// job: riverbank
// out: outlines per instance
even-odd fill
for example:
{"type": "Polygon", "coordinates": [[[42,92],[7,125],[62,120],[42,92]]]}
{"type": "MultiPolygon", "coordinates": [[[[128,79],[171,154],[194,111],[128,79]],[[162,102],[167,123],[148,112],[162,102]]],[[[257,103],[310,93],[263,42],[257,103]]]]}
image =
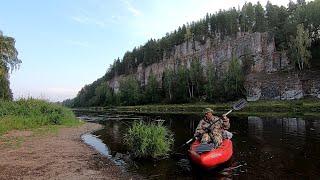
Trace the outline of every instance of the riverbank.
{"type": "Polygon", "coordinates": [[[94,131],[100,129],[102,125],[91,123],[87,123],[74,127],[66,127],[60,128],[55,132],[47,133],[39,135],[32,131],[11,131],[1,136],[0,141],[0,179],[130,179],[129,175],[123,172],[112,162],[98,153],[94,150],[82,142],[80,136],[85,133],[94,131]],[[20,139],[20,143],[13,146],[9,146],[3,141],[17,140],[15,139],[20,139]]]}
{"type": "Polygon", "coordinates": [[[69,109],[59,105],[42,100],[35,99],[29,98],[31,99],[22,99],[15,101],[0,101],[0,135],[1,135],[13,130],[34,130],[36,131],[44,127],[51,129],[60,126],[58,125],[71,126],[75,126],[82,123],[77,119],[76,120],[74,113],[69,109]]]}
{"type": "MultiPolygon", "coordinates": [[[[320,110],[320,100],[316,99],[305,99],[303,100],[293,100],[287,101],[273,100],[263,101],[249,102],[245,108],[237,112],[233,112],[233,114],[242,115],[258,115],[262,116],[293,115],[297,116],[302,115],[312,115],[319,114],[320,110]]],[[[126,113],[147,114],[151,113],[156,114],[198,114],[203,112],[203,109],[209,107],[219,114],[219,113],[223,113],[229,110],[233,103],[234,102],[225,103],[213,104],[201,102],[196,103],[180,104],[160,104],[148,105],[128,106],[106,107],[97,107],[83,108],[79,108],[76,110],[93,111],[111,111],[119,113],[126,113]]]]}

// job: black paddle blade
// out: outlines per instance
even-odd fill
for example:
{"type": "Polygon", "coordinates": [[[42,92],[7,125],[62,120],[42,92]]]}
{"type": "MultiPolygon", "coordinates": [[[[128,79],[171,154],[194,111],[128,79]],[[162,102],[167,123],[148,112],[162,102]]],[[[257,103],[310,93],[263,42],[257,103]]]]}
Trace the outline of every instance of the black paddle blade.
{"type": "Polygon", "coordinates": [[[235,110],[239,110],[243,108],[247,105],[247,101],[244,99],[240,99],[237,103],[233,105],[233,109],[235,110]]]}

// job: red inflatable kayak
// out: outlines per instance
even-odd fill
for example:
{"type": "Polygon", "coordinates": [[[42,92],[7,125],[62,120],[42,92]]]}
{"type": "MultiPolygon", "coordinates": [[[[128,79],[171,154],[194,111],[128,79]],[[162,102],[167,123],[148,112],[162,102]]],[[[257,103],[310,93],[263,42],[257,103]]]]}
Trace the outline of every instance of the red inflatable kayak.
{"type": "Polygon", "coordinates": [[[195,150],[200,144],[199,140],[194,141],[190,147],[189,154],[191,161],[196,164],[206,169],[210,169],[215,167],[223,163],[224,163],[230,159],[233,153],[233,147],[232,142],[230,139],[226,139],[222,142],[221,146],[216,149],[211,150],[211,151],[200,154],[198,154],[195,150]]]}

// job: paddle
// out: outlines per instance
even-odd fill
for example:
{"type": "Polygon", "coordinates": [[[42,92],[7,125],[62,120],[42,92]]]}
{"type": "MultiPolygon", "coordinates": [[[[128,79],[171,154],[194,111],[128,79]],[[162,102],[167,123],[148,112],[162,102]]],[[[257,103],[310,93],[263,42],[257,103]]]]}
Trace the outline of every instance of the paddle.
{"type": "Polygon", "coordinates": [[[243,108],[247,105],[247,101],[244,99],[239,99],[241,100],[237,101],[238,102],[234,104],[231,110],[230,109],[227,113],[223,114],[226,116],[232,112],[234,110],[239,110],[243,108]]]}
{"type": "MultiPolygon", "coordinates": [[[[232,107],[233,108],[226,113],[222,115],[228,116],[226,115],[230,114],[232,111],[236,110],[239,110],[245,107],[247,103],[248,102],[244,99],[241,99],[235,103],[232,107]]],[[[178,148],[179,149],[189,144],[195,140],[196,140],[196,137],[194,137],[190,139],[185,143],[178,148]]]]}

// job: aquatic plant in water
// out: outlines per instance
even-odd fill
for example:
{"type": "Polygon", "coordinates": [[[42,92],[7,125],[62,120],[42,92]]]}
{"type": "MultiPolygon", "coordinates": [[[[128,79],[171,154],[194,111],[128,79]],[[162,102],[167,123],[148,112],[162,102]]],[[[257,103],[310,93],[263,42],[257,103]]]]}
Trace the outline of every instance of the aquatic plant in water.
{"type": "Polygon", "coordinates": [[[155,122],[148,123],[141,121],[135,121],[128,131],[124,136],[124,140],[126,144],[129,148],[132,155],[137,158],[157,158],[161,157],[166,156],[171,149],[174,142],[173,134],[171,132],[168,128],[162,125],[162,123],[153,123],[155,122]]]}

